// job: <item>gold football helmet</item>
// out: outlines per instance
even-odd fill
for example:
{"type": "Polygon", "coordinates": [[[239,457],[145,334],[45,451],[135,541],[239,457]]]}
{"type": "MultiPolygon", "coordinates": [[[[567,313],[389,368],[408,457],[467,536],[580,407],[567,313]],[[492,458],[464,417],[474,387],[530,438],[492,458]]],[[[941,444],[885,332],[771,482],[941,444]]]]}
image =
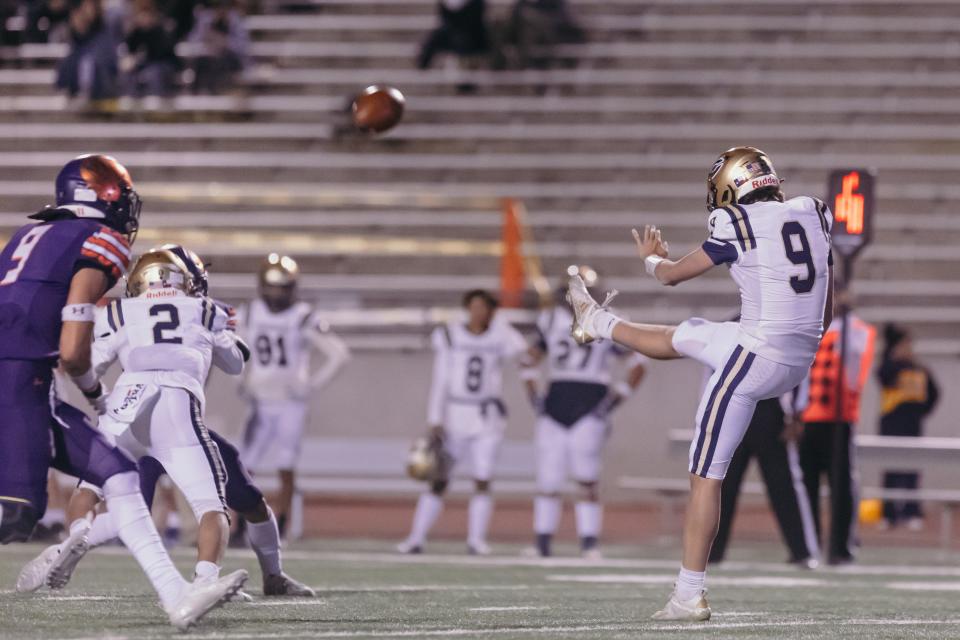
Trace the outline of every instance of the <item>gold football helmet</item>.
{"type": "Polygon", "coordinates": [[[275,253],[270,253],[261,263],[259,271],[259,282],[261,287],[269,285],[274,286],[292,286],[296,284],[299,278],[299,267],[295,260],[288,256],[275,253]]]}
{"type": "Polygon", "coordinates": [[[207,289],[206,268],[195,253],[178,245],[168,244],[150,249],[137,258],[127,277],[126,292],[129,297],[137,297],[150,289],[161,288],[175,288],[189,295],[204,295],[207,289]]]}
{"type": "Polygon", "coordinates": [[[422,435],[413,442],[407,457],[407,463],[406,468],[408,476],[416,480],[426,482],[432,482],[446,479],[452,462],[451,456],[443,449],[442,445],[438,440],[422,435]]]}
{"type": "Polygon", "coordinates": [[[775,189],[778,200],[783,201],[783,195],[780,186],[783,181],[776,172],[768,155],[756,147],[733,147],[721,154],[715,162],[707,178],[707,211],[734,204],[747,204],[753,201],[747,196],[762,189],[775,189]]]}

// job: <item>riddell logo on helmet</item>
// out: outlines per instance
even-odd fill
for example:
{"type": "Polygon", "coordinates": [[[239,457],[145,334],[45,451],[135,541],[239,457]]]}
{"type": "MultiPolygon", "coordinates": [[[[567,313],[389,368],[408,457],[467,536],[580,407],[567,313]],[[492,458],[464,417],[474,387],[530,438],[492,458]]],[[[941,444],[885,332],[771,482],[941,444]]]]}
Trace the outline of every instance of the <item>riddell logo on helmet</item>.
{"type": "Polygon", "coordinates": [[[776,176],[768,174],[768,175],[755,179],[750,182],[751,190],[754,190],[771,186],[780,186],[780,180],[776,176]]]}

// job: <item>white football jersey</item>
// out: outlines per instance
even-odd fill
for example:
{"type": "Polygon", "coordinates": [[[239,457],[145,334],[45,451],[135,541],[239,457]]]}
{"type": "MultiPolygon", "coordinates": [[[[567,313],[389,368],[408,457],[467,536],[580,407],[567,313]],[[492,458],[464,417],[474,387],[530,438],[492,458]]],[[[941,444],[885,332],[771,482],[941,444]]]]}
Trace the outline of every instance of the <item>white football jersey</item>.
{"type": "Polygon", "coordinates": [[[822,321],[828,288],[829,267],[832,263],[830,230],[833,215],[823,202],[805,195],[783,202],[761,202],[745,205],[735,205],[715,210],[709,216],[710,237],[702,246],[716,264],[728,263],[733,278],[739,287],[741,299],[740,342],[745,348],[767,359],[787,365],[810,365],[813,361],[823,333],[822,321]]]}
{"type": "Polygon", "coordinates": [[[243,371],[244,354],[232,332],[227,330],[228,314],[209,299],[188,296],[175,289],[150,290],[135,298],[118,299],[98,310],[94,328],[95,339],[92,350],[92,364],[98,376],[102,376],[115,360],[119,360],[123,373],[117,385],[134,384],[142,378],[167,386],[185,388],[203,402],[203,388],[212,363],[233,376],[243,371]]]}
{"type": "Polygon", "coordinates": [[[310,333],[323,334],[330,332],[329,326],[320,319],[309,304],[301,301],[280,312],[274,312],[260,299],[255,299],[239,314],[242,323],[241,332],[251,349],[252,353],[245,382],[245,390],[256,400],[276,401],[303,400],[308,396],[310,382],[310,352],[312,344],[310,333]]]}
{"type": "Polygon", "coordinates": [[[643,356],[619,345],[611,340],[600,340],[579,346],[570,335],[573,317],[568,306],[562,305],[541,312],[538,317],[537,326],[541,340],[541,347],[547,355],[547,376],[549,382],[578,382],[608,386],[611,385],[615,359],[630,356],[634,363],[641,363],[646,360],[643,356]]]}
{"type": "Polygon", "coordinates": [[[442,424],[443,409],[446,402],[480,403],[499,399],[502,392],[502,375],[504,362],[528,351],[529,347],[523,335],[507,322],[495,319],[483,334],[472,334],[463,322],[450,322],[435,329],[431,337],[432,344],[435,354],[434,371],[428,413],[429,425],[442,424]]]}

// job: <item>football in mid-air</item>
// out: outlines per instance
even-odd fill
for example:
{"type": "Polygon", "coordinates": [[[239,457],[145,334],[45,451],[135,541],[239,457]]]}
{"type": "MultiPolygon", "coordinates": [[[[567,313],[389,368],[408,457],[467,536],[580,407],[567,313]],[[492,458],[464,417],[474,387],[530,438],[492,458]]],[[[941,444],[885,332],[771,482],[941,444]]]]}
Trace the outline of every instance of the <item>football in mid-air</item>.
{"type": "Polygon", "coordinates": [[[355,99],[352,106],[352,115],[355,126],[364,131],[379,133],[389,130],[398,124],[403,116],[405,101],[403,94],[396,88],[383,85],[371,85],[362,91],[355,99]]]}

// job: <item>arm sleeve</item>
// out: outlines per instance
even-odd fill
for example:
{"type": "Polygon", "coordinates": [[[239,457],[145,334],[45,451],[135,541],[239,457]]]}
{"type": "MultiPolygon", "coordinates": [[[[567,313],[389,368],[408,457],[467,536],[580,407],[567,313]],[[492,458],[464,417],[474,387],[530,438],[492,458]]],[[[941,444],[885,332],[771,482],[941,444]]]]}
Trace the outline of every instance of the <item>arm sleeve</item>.
{"type": "Polygon", "coordinates": [[[725,209],[715,209],[708,218],[708,226],[710,230],[709,238],[700,246],[716,265],[736,263],[740,258],[742,251],[746,250],[745,242],[741,240],[742,232],[739,228],[734,226],[731,214],[725,209]]]}
{"type": "Polygon", "coordinates": [[[449,369],[450,346],[448,341],[447,334],[443,327],[434,330],[431,340],[434,351],[433,371],[428,403],[427,420],[429,426],[443,425],[443,411],[447,392],[449,369]]]}
{"type": "Polygon", "coordinates": [[[84,268],[93,268],[104,272],[108,280],[108,288],[112,288],[120,278],[126,274],[130,264],[131,252],[129,243],[124,236],[104,226],[102,226],[84,240],[74,267],[75,272],[84,268]]]}
{"type": "MultiPolygon", "coordinates": [[[[91,367],[98,379],[102,378],[105,373],[116,360],[123,340],[121,332],[112,330],[107,320],[108,307],[99,307],[96,312],[94,327],[94,341],[91,347],[91,367]]],[[[115,300],[111,305],[118,304],[115,300]]]]}
{"type": "Polygon", "coordinates": [[[232,332],[224,330],[213,333],[213,354],[212,361],[215,366],[230,375],[238,375],[242,373],[246,361],[251,353],[244,343],[232,332]]]}
{"type": "Polygon", "coordinates": [[[302,328],[305,337],[313,348],[323,357],[323,363],[313,372],[310,382],[310,386],[315,389],[320,389],[327,385],[337,374],[350,359],[350,350],[344,341],[331,330],[328,324],[311,312],[305,319],[302,328]]]}

